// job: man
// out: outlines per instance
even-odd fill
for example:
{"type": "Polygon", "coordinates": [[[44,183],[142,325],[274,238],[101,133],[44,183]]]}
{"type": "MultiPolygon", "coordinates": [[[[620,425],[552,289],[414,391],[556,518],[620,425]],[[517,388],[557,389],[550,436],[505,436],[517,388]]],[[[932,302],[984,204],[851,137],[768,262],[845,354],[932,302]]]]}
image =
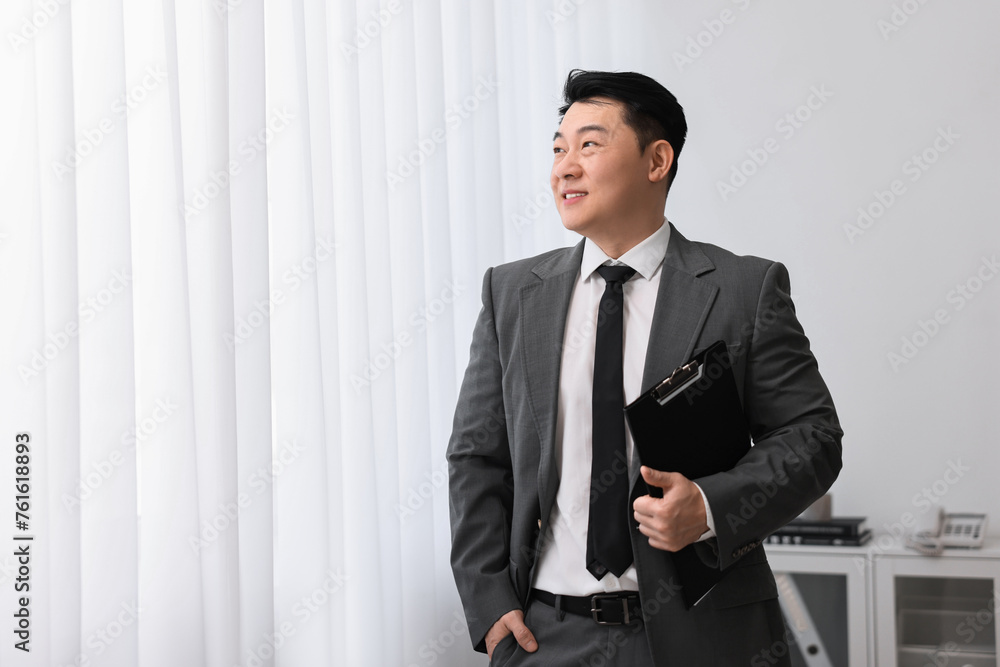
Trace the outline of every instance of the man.
{"type": "Polygon", "coordinates": [[[564,226],[586,237],[578,245],[489,269],[448,450],[453,543],[452,564],[474,646],[498,665],[707,665],[790,664],[775,583],[760,542],[828,490],[841,469],[841,432],[835,409],[791,304],[788,274],[782,265],[688,240],[662,216],[687,129],[683,112],[673,95],[652,79],[638,74],[572,71],[566,81],[560,127],[555,135],[551,186],[564,226]],[[673,472],[641,467],[620,410],[698,352],[719,340],[725,340],[754,446],[733,469],[693,480],[673,472]],[[670,554],[694,542],[699,557],[727,574],[694,608],[686,607],[670,554]],[[646,495],[646,484],[663,489],[662,499],[646,495]]]}

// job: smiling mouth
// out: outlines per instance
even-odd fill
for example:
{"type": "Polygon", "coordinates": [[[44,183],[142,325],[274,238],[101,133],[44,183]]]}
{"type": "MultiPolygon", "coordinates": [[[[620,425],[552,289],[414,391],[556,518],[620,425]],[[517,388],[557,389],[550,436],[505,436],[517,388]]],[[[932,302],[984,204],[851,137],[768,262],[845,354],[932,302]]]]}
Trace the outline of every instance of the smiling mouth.
{"type": "Polygon", "coordinates": [[[565,200],[569,201],[580,198],[586,195],[588,193],[568,193],[563,195],[565,200]]]}

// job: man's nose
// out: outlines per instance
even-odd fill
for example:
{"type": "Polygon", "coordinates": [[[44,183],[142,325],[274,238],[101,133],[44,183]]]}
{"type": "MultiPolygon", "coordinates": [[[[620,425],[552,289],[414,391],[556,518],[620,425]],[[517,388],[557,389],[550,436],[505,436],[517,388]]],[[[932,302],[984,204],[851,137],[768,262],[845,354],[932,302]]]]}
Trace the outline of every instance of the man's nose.
{"type": "Polygon", "coordinates": [[[580,176],[580,165],[575,152],[569,151],[558,164],[557,169],[558,176],[563,179],[574,178],[580,176]]]}

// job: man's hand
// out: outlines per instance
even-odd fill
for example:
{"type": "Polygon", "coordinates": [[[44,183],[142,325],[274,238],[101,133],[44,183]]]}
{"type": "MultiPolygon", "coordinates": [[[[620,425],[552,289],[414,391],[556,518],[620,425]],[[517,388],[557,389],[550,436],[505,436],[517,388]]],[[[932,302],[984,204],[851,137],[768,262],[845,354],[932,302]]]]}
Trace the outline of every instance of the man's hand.
{"type": "Polygon", "coordinates": [[[531,632],[524,623],[524,615],[522,610],[515,609],[503,615],[490,629],[486,634],[485,641],[488,655],[491,659],[493,651],[498,643],[507,635],[512,633],[520,647],[528,652],[535,652],[537,648],[536,640],[531,632]]]}
{"type": "Polygon", "coordinates": [[[649,543],[652,547],[666,551],[675,552],[696,541],[708,528],[704,502],[697,486],[680,473],[658,471],[642,465],[640,472],[647,484],[663,488],[663,498],[654,498],[648,495],[637,498],[633,503],[634,516],[639,525],[640,532],[649,538],[649,543]]]}

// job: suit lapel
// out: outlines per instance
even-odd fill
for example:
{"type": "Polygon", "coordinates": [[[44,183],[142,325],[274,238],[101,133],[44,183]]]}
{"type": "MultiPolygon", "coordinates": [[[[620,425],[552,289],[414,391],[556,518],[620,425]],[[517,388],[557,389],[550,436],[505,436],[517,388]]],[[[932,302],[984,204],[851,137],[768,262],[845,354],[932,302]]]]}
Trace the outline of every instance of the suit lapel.
{"type": "Polygon", "coordinates": [[[530,403],[538,431],[541,448],[538,476],[538,487],[541,515],[547,521],[558,485],[558,475],[554,464],[556,421],[558,406],[558,386],[565,326],[569,303],[582,259],[584,242],[548,257],[532,269],[538,280],[520,288],[520,332],[523,342],[521,349],[530,403]]]}
{"type": "MultiPolygon", "coordinates": [[[[690,358],[718,291],[718,287],[697,277],[714,269],[714,265],[698,246],[690,242],[671,225],[671,234],[663,264],[644,366],[642,388],[644,392],[690,358]]],[[[637,452],[633,450],[630,489],[639,478],[639,462],[637,452]]]]}

